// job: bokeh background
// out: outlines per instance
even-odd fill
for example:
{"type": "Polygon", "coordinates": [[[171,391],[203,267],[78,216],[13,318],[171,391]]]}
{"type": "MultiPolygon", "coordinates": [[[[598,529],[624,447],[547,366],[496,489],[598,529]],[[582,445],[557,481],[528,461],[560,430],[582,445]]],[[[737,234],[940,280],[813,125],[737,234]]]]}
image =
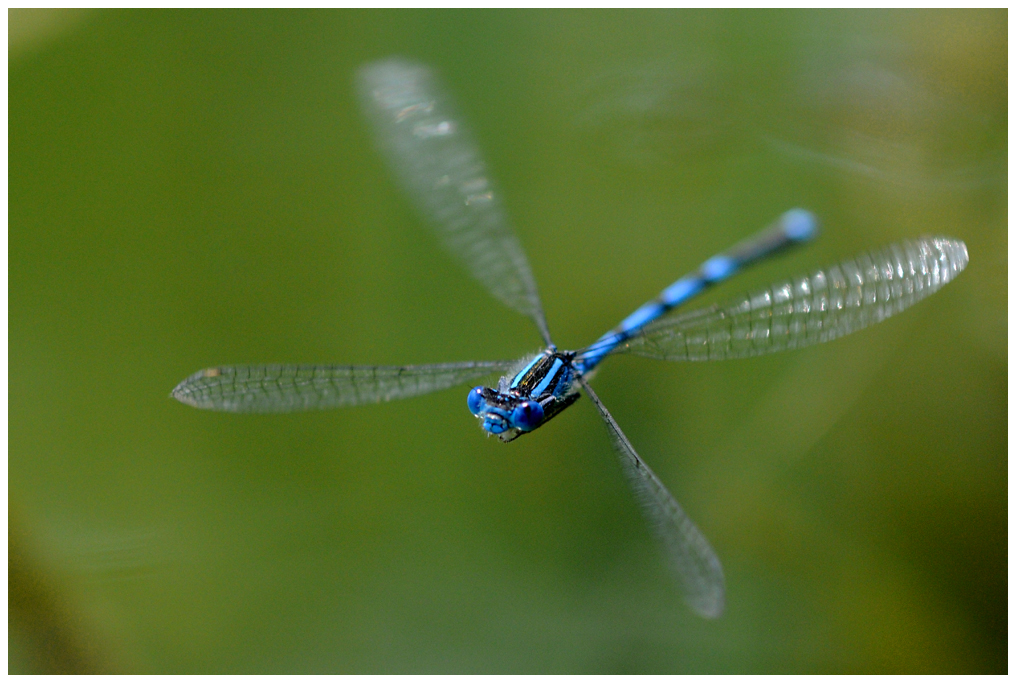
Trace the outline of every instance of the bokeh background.
{"type": "Polygon", "coordinates": [[[1007,668],[1006,253],[1007,13],[987,12],[56,12],[9,12],[9,672],[1004,672],[1007,668]],[[719,621],[703,621],[685,607],[627,488],[599,417],[585,401],[533,435],[508,445],[484,438],[465,408],[465,388],[396,403],[305,415],[239,416],[196,411],[167,398],[175,383],[200,367],[233,362],[417,363],[517,357],[540,346],[530,322],[496,303],[438,246],[390,177],[359,114],[352,81],[358,64],[394,54],[419,59],[439,69],[481,144],[538,279],[552,331],[563,348],[586,345],[675,278],[795,205],[810,208],[825,222],[821,240],[766,263],[710,294],[713,301],[904,237],[937,233],[965,240],[972,261],[956,283],[892,320],[844,339],[793,353],[726,363],[673,364],[623,356],[603,365],[596,387],[632,441],[712,542],[727,571],[728,610],[719,621]]]}

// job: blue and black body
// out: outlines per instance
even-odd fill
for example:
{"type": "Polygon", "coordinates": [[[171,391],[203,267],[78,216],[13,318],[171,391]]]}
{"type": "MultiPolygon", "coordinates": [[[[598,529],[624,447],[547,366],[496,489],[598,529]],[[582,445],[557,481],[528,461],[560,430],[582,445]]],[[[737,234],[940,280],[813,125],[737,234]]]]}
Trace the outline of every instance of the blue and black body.
{"type": "Polygon", "coordinates": [[[813,214],[803,209],[792,209],[757,235],[707,260],[695,271],[684,276],[666,288],[654,299],[641,306],[613,329],[584,350],[562,352],[552,345],[536,356],[512,377],[502,376],[498,389],[482,386],[471,388],[467,398],[468,409],[481,420],[481,428],[507,442],[537,429],[576,401],[579,396],[575,378],[591,373],[605,357],[648,325],[703,292],[710,286],[732,277],[748,264],[793,245],[811,240],[818,233],[818,222],[813,214]]]}
{"type": "Polygon", "coordinates": [[[590,385],[591,374],[608,355],[625,352],[662,360],[681,361],[742,358],[829,341],[892,316],[949,283],[968,263],[964,242],[941,237],[906,239],[802,276],[783,281],[725,304],[677,314],[670,313],[712,285],[728,279],[750,263],[815,236],[817,223],[812,213],[792,209],[759,234],[714,257],[668,287],[587,348],[562,352],[553,344],[526,255],[510,227],[477,148],[432,72],[425,66],[395,59],[367,65],[360,73],[361,96],[377,142],[404,189],[445,246],[494,297],[532,320],[543,339],[543,351],[522,361],[476,361],[396,366],[261,364],[217,366],[198,371],[180,383],[170,395],[191,406],[219,411],[264,413],[312,410],[414,397],[500,374],[496,389],[482,384],[469,391],[467,405],[485,431],[507,442],[539,428],[585,395],[604,421],[623,470],[665,552],[687,602],[699,615],[715,618],[723,612],[725,588],[722,566],[709,544],[658,477],[641,458],[590,385]]]}
{"type": "Polygon", "coordinates": [[[511,378],[503,376],[497,389],[481,386],[474,387],[467,396],[467,404],[470,411],[481,420],[481,428],[506,442],[511,441],[521,435],[535,430],[576,401],[580,397],[574,386],[576,370],[573,364],[576,352],[559,352],[555,347],[550,347],[539,354],[511,378]]]}

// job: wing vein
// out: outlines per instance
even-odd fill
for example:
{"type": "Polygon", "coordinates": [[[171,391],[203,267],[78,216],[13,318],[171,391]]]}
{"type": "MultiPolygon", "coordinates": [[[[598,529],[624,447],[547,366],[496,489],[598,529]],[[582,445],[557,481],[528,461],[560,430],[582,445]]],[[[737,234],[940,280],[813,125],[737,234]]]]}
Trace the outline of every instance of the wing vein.
{"type": "Polygon", "coordinates": [[[183,403],[199,408],[230,412],[265,413],[280,413],[333,408],[400,399],[441,390],[478,378],[511,369],[517,361],[471,361],[463,362],[408,366],[296,365],[249,365],[221,366],[198,371],[183,381],[172,391],[171,396],[183,403]]]}
{"type": "Polygon", "coordinates": [[[409,197],[435,230],[447,250],[459,258],[475,278],[501,302],[532,318],[548,346],[551,340],[534,278],[522,247],[513,233],[476,144],[433,72],[422,65],[394,59],[370,64],[360,70],[359,82],[366,118],[371,122],[377,143],[409,197]]]}
{"type": "Polygon", "coordinates": [[[614,350],[660,359],[693,361],[750,357],[829,341],[882,321],[920,301],[953,280],[967,264],[968,254],[963,242],[946,238],[931,237],[903,241],[812,273],[776,283],[770,287],[717,306],[666,316],[648,326],[614,350]]]}
{"type": "Polygon", "coordinates": [[[600,413],[607,427],[624,472],[655,535],[664,546],[670,567],[677,579],[687,603],[699,614],[708,618],[718,618],[724,609],[724,579],[721,564],[708,542],[660,480],[639,456],[607,409],[583,377],[579,376],[578,381],[600,413]]]}

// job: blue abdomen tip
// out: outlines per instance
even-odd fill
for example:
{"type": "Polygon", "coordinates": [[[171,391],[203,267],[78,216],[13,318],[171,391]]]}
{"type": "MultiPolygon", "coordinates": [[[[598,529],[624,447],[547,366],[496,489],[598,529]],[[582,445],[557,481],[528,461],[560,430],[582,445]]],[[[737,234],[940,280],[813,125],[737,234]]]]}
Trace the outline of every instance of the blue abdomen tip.
{"type": "Polygon", "coordinates": [[[785,235],[791,240],[796,241],[805,241],[813,239],[818,232],[818,219],[813,213],[801,208],[795,208],[785,213],[782,217],[782,223],[785,235]]]}

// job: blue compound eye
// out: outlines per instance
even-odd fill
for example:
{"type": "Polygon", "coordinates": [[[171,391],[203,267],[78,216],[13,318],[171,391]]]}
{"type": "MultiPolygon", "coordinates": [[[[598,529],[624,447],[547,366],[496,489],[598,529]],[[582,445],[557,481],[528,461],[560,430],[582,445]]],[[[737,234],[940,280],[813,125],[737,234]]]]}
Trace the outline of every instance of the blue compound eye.
{"type": "Polygon", "coordinates": [[[480,413],[485,403],[483,396],[483,386],[477,386],[470,390],[467,397],[467,404],[468,408],[472,414],[477,415],[480,413]]]}
{"type": "Polygon", "coordinates": [[[539,403],[532,401],[524,401],[513,409],[511,416],[511,420],[514,426],[523,431],[530,431],[536,428],[543,422],[544,416],[544,412],[542,407],[539,403]]]}

